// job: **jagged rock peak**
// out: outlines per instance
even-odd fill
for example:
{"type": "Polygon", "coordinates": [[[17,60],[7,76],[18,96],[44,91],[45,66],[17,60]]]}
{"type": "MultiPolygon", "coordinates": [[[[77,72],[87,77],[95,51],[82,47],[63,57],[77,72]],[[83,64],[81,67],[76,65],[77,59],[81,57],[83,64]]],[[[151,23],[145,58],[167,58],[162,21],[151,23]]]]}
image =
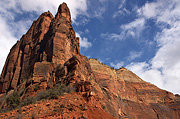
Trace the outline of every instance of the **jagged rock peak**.
{"type": "Polygon", "coordinates": [[[53,16],[51,12],[49,11],[47,12],[45,12],[41,14],[39,18],[44,17],[48,17],[53,18],[53,16]]]}
{"type": "Polygon", "coordinates": [[[70,11],[66,3],[63,2],[60,6],[59,5],[58,11],[55,17],[56,18],[58,18],[65,17],[68,22],[71,22],[71,16],[70,11]]]}
{"type": "MultiPolygon", "coordinates": [[[[44,88],[48,87],[44,85],[49,81],[49,75],[53,75],[54,69],[60,64],[62,65],[74,56],[80,56],[79,45],[79,40],[76,36],[71,24],[71,20],[69,8],[68,8],[66,3],[64,3],[59,6],[59,8],[55,18],[53,16],[49,11],[42,14],[40,16],[37,20],[35,20],[30,28],[26,34],[22,36],[21,40],[12,47],[10,52],[7,58],[1,75],[0,82],[0,93],[6,93],[11,90],[15,90],[24,82],[25,88],[30,88],[28,87],[32,85],[36,85],[35,83],[42,83],[40,77],[45,77],[46,83],[42,84],[44,88]],[[45,67],[50,70],[44,71],[45,67]],[[33,81],[34,83],[28,83],[33,81]]],[[[80,57],[79,60],[84,59],[80,57]]]]}
{"type": "MultiPolygon", "coordinates": [[[[61,85],[67,86],[65,90],[73,89],[75,92],[63,96],[55,100],[45,101],[39,103],[32,106],[22,108],[24,118],[28,118],[32,116],[30,112],[35,112],[36,118],[77,118],[100,119],[98,118],[109,119],[118,118],[122,119],[126,118],[131,119],[180,119],[180,96],[160,89],[154,85],[144,81],[132,72],[125,68],[115,69],[100,62],[94,59],[89,59],[86,57],[81,55],[79,49],[79,40],[76,36],[71,23],[71,19],[69,9],[65,3],[64,3],[59,6],[55,19],[50,12],[45,12],[36,20],[34,22],[28,31],[12,48],[8,56],[1,75],[0,78],[0,110],[12,109],[16,103],[6,102],[9,96],[13,96],[14,92],[19,93],[20,101],[26,101],[27,103],[26,97],[35,96],[42,92],[61,85]],[[63,115],[59,114],[59,110],[62,110],[62,106],[64,106],[62,113],[63,115]],[[48,112],[44,114],[44,108],[48,112]],[[58,111],[53,111],[53,116],[51,111],[55,109],[58,111]],[[42,107],[41,110],[37,107],[42,107]],[[54,102],[58,102],[58,104],[54,102]]],[[[13,115],[19,115],[20,110],[16,110],[7,114],[0,114],[0,118],[17,118],[13,115]]],[[[10,100],[15,98],[9,98],[10,100]]]]}

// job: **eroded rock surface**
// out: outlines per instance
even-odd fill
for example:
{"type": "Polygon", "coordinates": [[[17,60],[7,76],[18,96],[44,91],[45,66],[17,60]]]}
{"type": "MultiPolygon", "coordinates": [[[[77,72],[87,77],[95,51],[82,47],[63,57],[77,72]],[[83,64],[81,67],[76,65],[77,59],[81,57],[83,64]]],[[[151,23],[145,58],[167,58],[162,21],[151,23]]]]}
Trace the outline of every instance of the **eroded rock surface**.
{"type": "Polygon", "coordinates": [[[163,118],[170,119],[175,119],[180,118],[180,105],[179,98],[171,93],[167,91],[159,89],[159,88],[152,84],[145,82],[132,72],[124,68],[119,68],[121,69],[116,70],[106,65],[105,65],[94,59],[90,59],[91,68],[92,68],[94,76],[93,81],[92,81],[94,85],[93,87],[100,99],[103,108],[111,114],[118,118],[143,119],[152,119],[150,118],[157,119],[165,119],[163,118]]]}
{"type": "MultiPolygon", "coordinates": [[[[94,59],[89,59],[86,57],[81,55],[79,49],[79,40],[76,36],[71,23],[71,17],[69,9],[65,2],[59,6],[58,11],[55,17],[49,12],[42,13],[38,19],[34,21],[31,27],[25,35],[12,47],[5,64],[0,79],[0,104],[1,108],[6,107],[5,101],[6,97],[10,96],[15,92],[19,92],[22,101],[25,97],[35,96],[40,92],[53,88],[56,84],[63,85],[76,89],[73,94],[68,94],[64,96],[60,96],[58,100],[53,101],[52,103],[57,103],[52,106],[51,102],[46,103],[44,102],[38,102],[38,104],[25,107],[23,107],[24,117],[29,118],[30,114],[29,112],[34,110],[38,111],[37,118],[69,118],[85,116],[85,117],[93,119],[105,118],[109,118],[148,119],[176,119],[180,118],[180,96],[160,89],[154,85],[144,81],[135,74],[127,69],[123,68],[116,70],[106,65],[105,65],[94,59]],[[56,109],[57,110],[54,112],[50,111],[46,113],[43,111],[51,109],[50,110],[56,109]],[[62,111],[62,109],[66,111],[65,115],[57,113],[62,111]],[[42,110],[37,107],[42,106],[42,110]],[[61,107],[62,103],[66,106],[61,107]]],[[[15,117],[18,112],[13,110],[12,112],[0,115],[3,118],[15,117]]]]}
{"type": "MultiPolygon", "coordinates": [[[[55,81],[63,79],[59,79],[64,75],[66,77],[70,75],[76,76],[78,71],[72,71],[79,67],[79,62],[85,58],[80,55],[79,46],[79,38],[77,38],[71,24],[71,18],[70,14],[69,9],[65,3],[64,3],[59,6],[55,19],[50,12],[43,13],[38,19],[34,21],[31,27],[28,31],[12,48],[8,56],[4,67],[1,75],[0,84],[0,93],[6,93],[11,90],[21,90],[18,86],[22,83],[26,85],[26,88],[32,87],[32,85],[39,83],[39,84],[43,83],[42,86],[45,86],[41,89],[46,89],[50,81],[52,85],[55,81]],[[59,71],[55,71],[59,65],[65,67],[59,71]],[[72,58],[77,57],[79,58],[72,58]]],[[[81,76],[79,74],[79,80],[81,80],[81,76]]],[[[83,80],[87,77],[84,75],[83,80]]]]}

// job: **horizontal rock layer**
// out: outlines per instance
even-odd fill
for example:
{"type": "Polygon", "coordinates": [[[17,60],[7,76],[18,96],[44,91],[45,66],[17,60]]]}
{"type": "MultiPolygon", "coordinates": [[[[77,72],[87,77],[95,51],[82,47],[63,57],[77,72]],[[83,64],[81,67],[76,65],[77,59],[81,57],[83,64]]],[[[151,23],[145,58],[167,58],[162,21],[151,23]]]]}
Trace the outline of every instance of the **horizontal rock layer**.
{"type": "MultiPolygon", "coordinates": [[[[78,104],[84,104],[88,109],[82,111],[90,118],[118,118],[141,119],[176,119],[180,118],[180,95],[174,95],[167,91],[160,89],[154,85],[144,81],[132,72],[124,68],[116,70],[106,65],[105,65],[94,59],[89,59],[86,57],[81,55],[79,49],[79,40],[76,36],[71,23],[71,18],[69,9],[65,3],[64,3],[59,6],[58,12],[55,17],[49,12],[42,13],[38,19],[34,21],[31,27],[27,32],[11,49],[3,69],[0,79],[0,98],[2,99],[0,102],[1,108],[5,107],[5,100],[3,100],[14,92],[18,92],[22,99],[29,96],[35,96],[38,92],[44,91],[53,87],[57,84],[64,85],[75,88],[76,93],[65,96],[67,98],[73,98],[68,100],[62,99],[64,104],[75,105],[69,112],[69,114],[73,108],[74,110],[72,114],[76,115],[77,114],[80,116],[79,108],[76,112],[77,105],[71,100],[78,96],[79,102],[78,104]]],[[[0,117],[6,116],[8,115],[0,115],[0,117]]],[[[42,115],[38,115],[39,119],[42,115]]],[[[68,117],[67,113],[65,117],[68,117]]],[[[73,117],[70,114],[69,117],[73,117]]],[[[27,112],[27,117],[29,116],[27,112]]]]}
{"type": "Polygon", "coordinates": [[[132,72],[124,68],[119,68],[121,69],[116,70],[106,65],[105,65],[94,59],[90,59],[90,63],[94,76],[92,79],[93,88],[98,96],[100,100],[102,107],[108,112],[116,117],[120,118],[141,119],[165,119],[176,119],[180,118],[180,98],[167,91],[159,89],[159,88],[152,84],[145,82],[132,72]]]}

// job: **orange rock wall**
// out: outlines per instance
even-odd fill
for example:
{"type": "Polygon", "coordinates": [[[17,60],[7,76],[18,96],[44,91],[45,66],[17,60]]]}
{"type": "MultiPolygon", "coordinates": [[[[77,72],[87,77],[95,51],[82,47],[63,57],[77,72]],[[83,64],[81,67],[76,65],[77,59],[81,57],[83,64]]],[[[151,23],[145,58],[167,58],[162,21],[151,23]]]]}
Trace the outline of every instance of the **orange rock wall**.
{"type": "MultiPolygon", "coordinates": [[[[21,94],[21,100],[25,97],[37,95],[37,93],[51,88],[57,84],[63,84],[67,86],[74,87],[76,92],[73,94],[67,95],[68,100],[63,99],[64,103],[75,105],[73,109],[79,107],[70,98],[74,96],[79,97],[79,103],[83,103],[87,108],[83,113],[89,118],[95,119],[104,118],[112,118],[145,119],[176,119],[180,118],[180,97],[169,92],[158,88],[154,85],[144,81],[132,72],[124,68],[116,70],[106,65],[105,65],[94,59],[89,59],[86,57],[81,55],[79,49],[79,38],[76,37],[71,22],[71,18],[69,9],[65,3],[64,3],[59,6],[58,12],[54,18],[50,12],[43,13],[38,19],[34,21],[31,27],[26,34],[22,36],[21,40],[19,41],[12,47],[5,64],[0,79],[0,98],[4,99],[9,95],[16,91],[21,94]],[[34,89],[37,85],[38,89],[34,89]]],[[[65,110],[69,110],[65,117],[80,116],[79,109],[73,111],[66,108],[65,110]],[[73,115],[68,114],[72,112],[73,115]]],[[[44,117],[43,112],[39,110],[42,114],[38,115],[39,118],[50,118],[52,117],[50,112],[44,117]]],[[[56,113],[54,118],[59,117],[56,113]]],[[[2,107],[2,103],[0,100],[0,106],[2,107]]],[[[25,116],[29,116],[28,112],[25,116]]],[[[57,104],[63,103],[61,102],[57,104]]]]}

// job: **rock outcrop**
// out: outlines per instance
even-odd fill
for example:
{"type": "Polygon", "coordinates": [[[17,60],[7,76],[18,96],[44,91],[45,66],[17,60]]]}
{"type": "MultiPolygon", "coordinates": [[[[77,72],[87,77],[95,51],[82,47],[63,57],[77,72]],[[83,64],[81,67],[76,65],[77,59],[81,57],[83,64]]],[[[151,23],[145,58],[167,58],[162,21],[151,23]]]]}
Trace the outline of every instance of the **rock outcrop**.
{"type": "Polygon", "coordinates": [[[120,118],[141,119],[149,119],[153,118],[154,119],[176,119],[180,118],[180,110],[179,112],[180,106],[180,98],[167,91],[159,89],[159,88],[152,84],[145,82],[132,72],[124,68],[119,68],[121,69],[116,70],[106,65],[105,65],[94,59],[90,59],[90,61],[91,67],[93,71],[94,77],[92,80],[94,86],[93,87],[100,99],[99,99],[103,108],[104,109],[108,112],[116,117],[120,118]]]}
{"type": "MultiPolygon", "coordinates": [[[[64,104],[72,106],[70,107],[57,107],[58,110],[64,109],[73,115],[66,113],[66,117],[76,117],[81,115],[78,107],[84,105],[83,113],[85,113],[87,118],[113,118],[146,119],[176,119],[180,118],[180,97],[164,90],[160,89],[154,85],[144,81],[132,72],[124,68],[116,70],[106,65],[105,65],[94,59],[89,59],[86,57],[81,55],[79,49],[79,40],[76,36],[71,23],[71,17],[69,9],[65,2],[59,6],[58,11],[54,18],[50,12],[43,13],[38,19],[34,21],[31,27],[28,31],[11,49],[3,69],[0,79],[0,105],[5,107],[2,102],[4,101],[3,98],[6,98],[14,92],[18,92],[22,98],[30,96],[36,96],[38,92],[44,91],[53,87],[57,84],[75,88],[76,93],[69,94],[63,97],[61,101],[59,99],[59,106],[63,102],[64,104]],[[78,99],[73,98],[78,96],[78,99]]],[[[41,110],[35,109],[41,113],[36,115],[39,118],[52,118],[48,114],[44,117],[41,110]]],[[[0,115],[2,117],[8,118],[8,114],[6,115],[0,115]]],[[[58,118],[58,114],[54,114],[54,118],[58,118]]],[[[30,117],[28,112],[25,116],[30,117]]],[[[11,116],[16,114],[13,112],[11,116]]]]}
{"type": "Polygon", "coordinates": [[[4,67],[1,75],[0,84],[0,93],[6,93],[11,90],[15,90],[20,85],[26,85],[26,92],[32,91],[31,86],[38,83],[44,89],[48,88],[48,84],[54,84],[57,80],[61,80],[65,79],[66,83],[70,83],[66,80],[74,80],[73,77],[78,77],[78,80],[84,80],[88,75],[86,70],[84,66],[88,61],[88,59],[80,55],[79,46],[79,38],[76,37],[71,22],[71,18],[70,14],[69,9],[65,3],[64,3],[59,6],[58,12],[55,17],[49,12],[43,13],[38,19],[34,21],[31,27],[28,31],[12,48],[8,56],[4,67]],[[81,71],[85,72],[85,74],[81,76],[81,71]]]}

